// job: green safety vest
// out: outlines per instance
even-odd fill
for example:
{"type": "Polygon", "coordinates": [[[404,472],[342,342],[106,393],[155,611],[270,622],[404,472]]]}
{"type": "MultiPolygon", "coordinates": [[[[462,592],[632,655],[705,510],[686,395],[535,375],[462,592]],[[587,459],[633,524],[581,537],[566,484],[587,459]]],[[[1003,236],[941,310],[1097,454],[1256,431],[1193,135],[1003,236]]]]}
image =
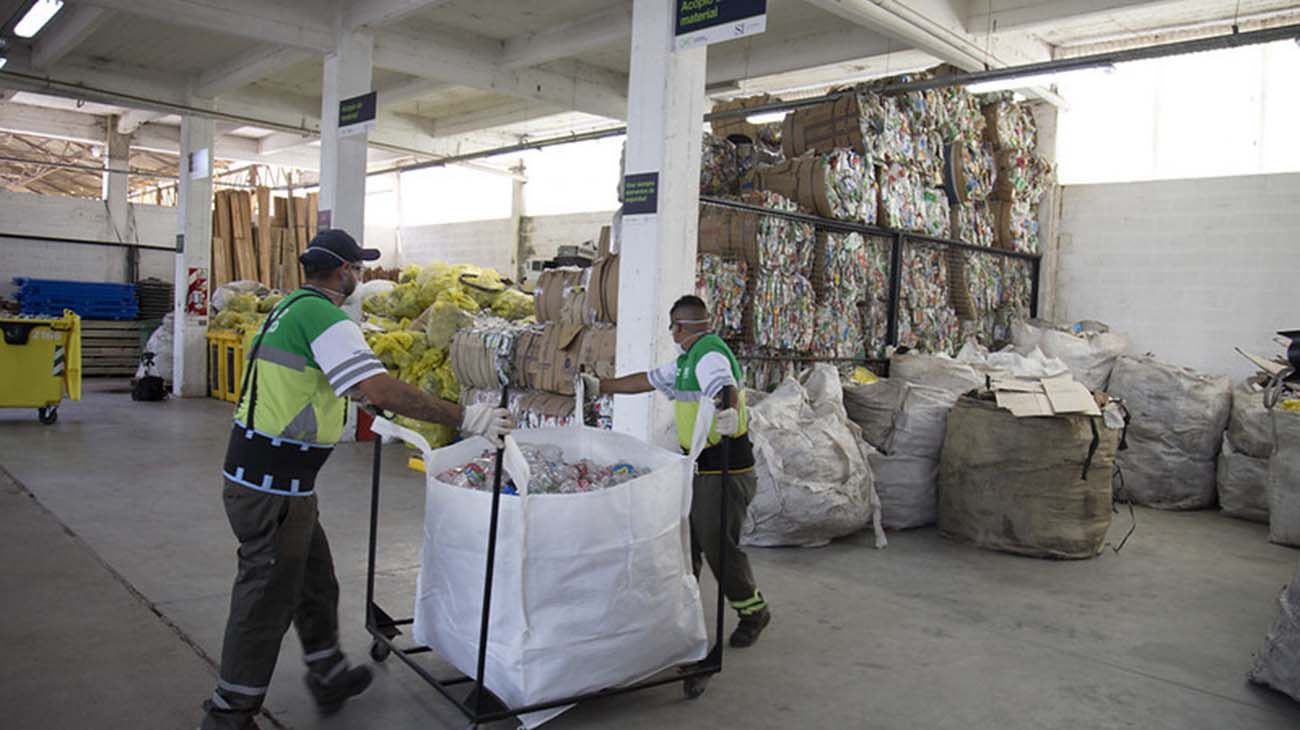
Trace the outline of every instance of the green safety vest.
{"type": "Polygon", "coordinates": [[[333,445],[340,440],[346,416],[346,399],[335,395],[311,350],[311,343],[330,327],[349,318],[325,296],[309,290],[299,289],[285,298],[268,317],[249,346],[250,356],[257,356],[247,364],[244,381],[252,386],[244,387],[234,421],[267,436],[321,446],[333,445]],[[249,402],[255,398],[255,411],[250,419],[249,402]]]}
{"type": "MultiPolygon", "coordinates": [[[[738,387],[742,380],[741,367],[727,344],[715,334],[706,334],[693,343],[689,350],[678,358],[674,388],[679,394],[674,403],[677,431],[679,442],[683,450],[689,450],[693,441],[694,428],[700,405],[700,401],[704,396],[696,376],[696,366],[705,355],[715,352],[721,354],[727,359],[736,382],[738,394],[739,430],[735,437],[746,435],[748,426],[748,413],[743,388],[738,387]]],[[[716,429],[716,424],[711,424],[706,446],[714,446],[722,440],[716,429]]]]}

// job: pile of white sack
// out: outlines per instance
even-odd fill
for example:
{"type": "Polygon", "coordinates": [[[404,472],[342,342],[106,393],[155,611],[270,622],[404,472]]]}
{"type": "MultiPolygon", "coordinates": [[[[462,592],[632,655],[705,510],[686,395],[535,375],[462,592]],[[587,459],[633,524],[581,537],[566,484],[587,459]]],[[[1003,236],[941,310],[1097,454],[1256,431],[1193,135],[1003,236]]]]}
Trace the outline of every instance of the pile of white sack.
{"type": "MultiPolygon", "coordinates": [[[[153,353],[157,373],[165,383],[171,383],[173,379],[174,314],[169,312],[165,315],[160,324],[148,338],[144,352],[153,353]]],[[[137,372],[137,378],[145,375],[143,361],[137,372]]]]}
{"type": "Polygon", "coordinates": [[[1224,435],[1217,465],[1217,485],[1220,507],[1225,515],[1267,524],[1269,520],[1268,489],[1268,463],[1274,447],[1271,418],[1263,402],[1263,389],[1247,379],[1232,388],[1232,404],[1228,427],[1224,435]]]}
{"type": "Polygon", "coordinates": [[[1268,461],[1269,537],[1271,542],[1300,548],[1300,413],[1276,407],[1270,411],[1275,447],[1268,461]]]}
{"type": "Polygon", "coordinates": [[[1037,347],[1047,358],[1057,358],[1064,362],[1076,380],[1092,391],[1106,391],[1112,370],[1119,357],[1128,351],[1130,344],[1128,336],[1111,332],[1105,324],[1092,321],[1084,321],[1069,325],[1058,325],[1037,321],[1028,322],[1014,321],[1011,326],[1012,343],[1017,353],[1027,355],[1037,347]]]}
{"type": "Polygon", "coordinates": [[[1255,663],[1248,677],[1253,682],[1271,687],[1300,701],[1300,569],[1279,597],[1280,615],[1268,633],[1264,645],[1256,657],[1255,663]]]}
{"type": "Polygon", "coordinates": [[[750,405],[750,434],[756,457],[757,489],[741,534],[742,544],[761,546],[816,546],[872,526],[877,548],[886,543],[881,524],[881,510],[868,460],[874,450],[863,441],[861,431],[846,415],[838,372],[831,366],[819,363],[797,380],[788,377],[772,394],[747,393],[750,405]]]}
{"type": "Polygon", "coordinates": [[[1115,481],[1116,495],[1119,499],[1162,509],[1195,509],[1213,507],[1216,501],[1216,460],[1231,408],[1231,383],[1227,377],[1206,375],[1190,369],[1162,363],[1149,356],[1139,357],[1123,356],[1116,362],[1108,387],[1110,395],[1122,399],[1130,417],[1127,433],[1127,449],[1118,453],[1115,481]]]}

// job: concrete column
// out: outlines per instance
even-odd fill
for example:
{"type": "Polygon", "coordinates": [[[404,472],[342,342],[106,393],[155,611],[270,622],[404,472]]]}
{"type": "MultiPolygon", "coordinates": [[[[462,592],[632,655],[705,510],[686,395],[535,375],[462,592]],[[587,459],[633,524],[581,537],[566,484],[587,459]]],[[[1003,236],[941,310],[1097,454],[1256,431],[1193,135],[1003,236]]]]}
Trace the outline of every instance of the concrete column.
{"type": "MultiPolygon", "coordinates": [[[[102,175],[102,197],[106,201],[109,223],[108,239],[120,242],[132,242],[135,238],[130,219],[129,186],[128,174],[124,172],[108,172],[107,170],[129,170],[129,135],[118,134],[116,117],[110,117],[107,128],[104,162],[106,170],[102,175]]],[[[133,271],[138,260],[138,250],[127,249],[122,260],[123,264],[121,280],[130,283],[137,271],[133,271]]]]}
{"type": "Polygon", "coordinates": [[[321,147],[319,211],[329,214],[329,227],[345,230],[360,242],[364,236],[364,216],[367,149],[367,134],[361,134],[344,137],[338,136],[339,101],[370,92],[372,83],[373,36],[365,33],[342,31],[338,34],[335,52],[325,55],[321,121],[321,147]]]}
{"type": "MultiPolygon", "coordinates": [[[[1063,195],[1062,187],[1052,182],[1039,205],[1039,239],[1042,256],[1040,266],[1038,308],[1038,317],[1054,321],[1060,310],[1056,297],[1058,286],[1061,247],[1060,218],[1063,195]]],[[[1038,153],[1055,165],[1056,160],[1058,109],[1055,105],[1039,101],[1031,106],[1038,131],[1038,153]]]]}
{"type": "Polygon", "coordinates": [[[520,159],[515,166],[509,169],[514,175],[512,182],[512,191],[510,219],[511,223],[509,239],[512,243],[511,264],[515,281],[519,282],[523,281],[526,274],[526,243],[522,234],[522,220],[525,214],[524,187],[526,182],[524,161],[520,159]]]}
{"type": "Polygon", "coordinates": [[[178,247],[175,271],[173,382],[173,393],[178,396],[201,397],[206,395],[207,383],[206,335],[212,234],[212,154],[214,135],[214,123],[212,119],[184,116],[181,127],[178,202],[178,247]],[[188,306],[191,273],[203,282],[195,297],[203,310],[191,313],[188,306]]]}
{"type": "MultiPolygon", "coordinates": [[[[658,172],[658,213],[647,216],[625,216],[622,226],[617,363],[619,374],[642,371],[670,360],[675,354],[667,328],[671,303],[683,294],[693,293],[698,224],[698,191],[705,94],[706,47],[673,51],[673,2],[666,0],[634,0],[628,101],[627,174],[658,172]]],[[[614,428],[649,441],[669,425],[671,406],[653,394],[616,398],[614,428]]]]}

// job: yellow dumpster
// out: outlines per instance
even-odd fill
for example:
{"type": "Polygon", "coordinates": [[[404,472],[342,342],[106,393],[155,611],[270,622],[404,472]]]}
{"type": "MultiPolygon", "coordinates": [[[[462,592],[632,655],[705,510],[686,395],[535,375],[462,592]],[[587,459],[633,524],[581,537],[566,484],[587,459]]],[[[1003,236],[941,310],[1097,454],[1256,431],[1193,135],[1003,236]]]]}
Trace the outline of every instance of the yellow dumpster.
{"type": "Polygon", "coordinates": [[[24,407],[37,409],[39,420],[48,425],[57,421],[57,409],[65,394],[72,400],[81,400],[82,377],[80,317],[71,310],[65,310],[62,318],[22,316],[0,316],[0,331],[4,332],[0,345],[0,407],[24,407]]]}

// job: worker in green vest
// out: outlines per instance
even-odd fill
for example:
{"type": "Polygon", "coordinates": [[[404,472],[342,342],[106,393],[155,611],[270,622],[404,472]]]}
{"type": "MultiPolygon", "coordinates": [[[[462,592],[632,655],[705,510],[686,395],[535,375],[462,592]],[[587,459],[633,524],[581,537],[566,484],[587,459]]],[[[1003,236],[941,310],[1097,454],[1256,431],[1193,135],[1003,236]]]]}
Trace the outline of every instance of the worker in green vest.
{"type": "Polygon", "coordinates": [[[678,440],[683,451],[688,453],[693,442],[695,422],[702,398],[722,400],[703,449],[698,457],[690,517],[692,555],[695,574],[699,575],[701,552],[718,578],[725,595],[739,615],[739,623],[729,640],[732,647],[751,647],[771,620],[771,612],[761,592],[757,589],[748,558],[739,545],[740,531],[756,489],[753,449],[747,432],[748,416],[744,395],[740,388],[741,367],[727,344],[710,330],[711,321],[706,304],[699,297],[689,295],[679,298],[671,308],[669,330],[681,354],[676,360],[650,371],[609,379],[583,375],[585,391],[589,394],[639,394],[657,390],[674,401],[678,440]],[[720,535],[721,509],[726,511],[726,535],[720,535]],[[719,560],[725,552],[724,570],[718,571],[719,560]],[[719,490],[723,490],[725,507],[720,507],[719,490]],[[723,436],[731,438],[725,449],[721,441],[723,436]],[[724,485],[722,472],[725,464],[728,474],[724,485]]]}
{"type": "Polygon", "coordinates": [[[359,284],[363,263],[380,257],[377,249],[363,249],[343,230],[326,230],[314,238],[300,258],[307,283],[284,298],[269,315],[254,338],[222,472],[224,507],[239,545],[238,566],[224,638],[217,688],[205,703],[202,730],[257,730],[253,716],[260,711],[287,630],[292,622],[300,638],[307,670],[306,683],[322,714],[335,713],[347,699],[365,690],[372,678],[369,667],[351,667],[339,647],[337,606],[339,591],[327,538],[319,522],[315,492],[317,475],[344,431],[347,397],[412,418],[459,427],[466,434],[483,435],[499,445],[514,425],[508,411],[484,405],[464,407],[435,397],[389,376],[341,305],[359,284]]]}

